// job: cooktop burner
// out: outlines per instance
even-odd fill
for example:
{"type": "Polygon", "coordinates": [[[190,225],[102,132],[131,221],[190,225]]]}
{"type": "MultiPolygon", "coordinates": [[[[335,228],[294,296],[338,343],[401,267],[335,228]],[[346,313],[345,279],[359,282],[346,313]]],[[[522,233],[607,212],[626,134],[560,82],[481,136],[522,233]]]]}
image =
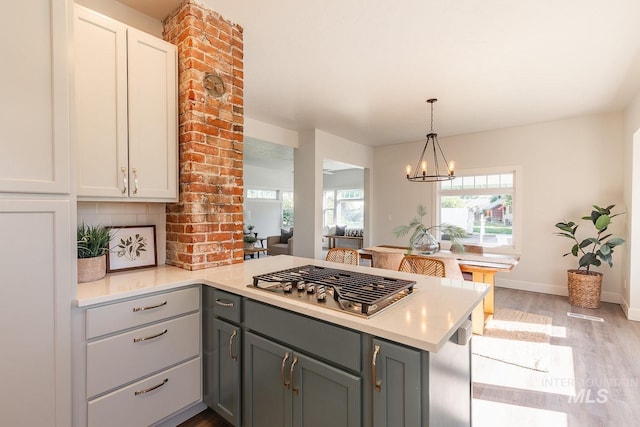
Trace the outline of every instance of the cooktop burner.
{"type": "Polygon", "coordinates": [[[310,303],[326,304],[328,307],[367,317],[379,312],[393,303],[413,292],[415,281],[405,280],[351,271],[312,265],[305,265],[299,267],[253,276],[253,286],[265,290],[279,293],[285,296],[295,297],[303,299],[310,303]],[[332,299],[335,303],[329,304],[332,299]]]}

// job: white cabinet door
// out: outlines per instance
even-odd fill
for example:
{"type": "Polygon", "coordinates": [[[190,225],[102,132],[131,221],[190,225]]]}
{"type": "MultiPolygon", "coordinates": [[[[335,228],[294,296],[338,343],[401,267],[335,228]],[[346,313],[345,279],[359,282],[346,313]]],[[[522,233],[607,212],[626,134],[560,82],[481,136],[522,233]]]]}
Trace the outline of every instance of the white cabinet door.
{"type": "Polygon", "coordinates": [[[75,6],[75,71],[77,114],[77,191],[79,199],[106,200],[176,201],[177,194],[177,49],[174,45],[80,6],[75,6]]]}
{"type": "Polygon", "coordinates": [[[128,70],[129,92],[128,96],[129,116],[129,152],[130,196],[138,198],[177,198],[177,48],[171,44],[142,32],[128,28],[128,70]]]}
{"type": "Polygon", "coordinates": [[[125,25],[83,7],[75,6],[75,78],[77,130],[77,196],[119,197],[128,197],[127,110],[127,29],[125,25]]]}
{"type": "Polygon", "coordinates": [[[69,200],[16,200],[0,199],[0,296],[1,353],[0,375],[3,392],[0,401],[0,426],[52,426],[65,427],[71,425],[71,385],[70,324],[72,276],[71,204],[69,200]]]}
{"type": "Polygon", "coordinates": [[[68,62],[67,1],[51,0],[11,1],[2,3],[3,22],[0,28],[0,48],[3,64],[0,69],[0,127],[2,134],[0,141],[0,192],[45,193],[57,193],[66,194],[70,192],[69,127],[69,82],[70,76],[68,62]]]}

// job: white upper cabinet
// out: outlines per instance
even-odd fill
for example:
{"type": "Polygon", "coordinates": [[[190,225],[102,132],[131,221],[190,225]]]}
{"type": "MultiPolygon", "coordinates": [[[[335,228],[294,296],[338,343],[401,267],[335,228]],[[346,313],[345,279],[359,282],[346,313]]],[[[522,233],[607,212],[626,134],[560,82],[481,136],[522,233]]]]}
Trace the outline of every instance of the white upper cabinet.
{"type": "Polygon", "coordinates": [[[77,116],[77,193],[80,200],[107,200],[176,201],[177,194],[177,48],[171,44],[80,6],[75,7],[75,71],[77,116]]]}
{"type": "Polygon", "coordinates": [[[16,2],[3,2],[3,21],[0,31],[0,48],[3,64],[0,68],[0,128],[2,132],[0,139],[0,192],[39,193],[53,193],[66,194],[70,193],[69,92],[67,13],[65,1],[20,1],[16,2]]]}

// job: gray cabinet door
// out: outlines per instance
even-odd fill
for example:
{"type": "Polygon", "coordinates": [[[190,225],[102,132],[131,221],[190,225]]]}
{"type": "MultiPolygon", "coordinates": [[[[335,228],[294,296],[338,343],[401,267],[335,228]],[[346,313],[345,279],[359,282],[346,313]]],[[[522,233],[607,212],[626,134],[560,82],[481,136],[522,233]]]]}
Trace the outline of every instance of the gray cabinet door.
{"type": "Polygon", "coordinates": [[[248,427],[292,427],[292,392],[288,383],[290,367],[293,356],[292,350],[260,337],[250,332],[245,332],[244,340],[244,425],[248,427]]]}
{"type": "Polygon", "coordinates": [[[361,382],[360,378],[300,354],[296,353],[293,358],[294,369],[289,370],[293,373],[292,384],[294,425],[304,427],[361,427],[361,382]]]}
{"type": "Polygon", "coordinates": [[[213,319],[213,341],[212,376],[209,383],[210,399],[206,403],[234,426],[240,426],[241,400],[241,356],[242,352],[241,329],[219,319],[213,319]]]}
{"type": "Polygon", "coordinates": [[[373,401],[374,427],[396,427],[401,426],[412,427],[421,425],[421,383],[420,352],[381,340],[373,339],[375,370],[373,401]]]}

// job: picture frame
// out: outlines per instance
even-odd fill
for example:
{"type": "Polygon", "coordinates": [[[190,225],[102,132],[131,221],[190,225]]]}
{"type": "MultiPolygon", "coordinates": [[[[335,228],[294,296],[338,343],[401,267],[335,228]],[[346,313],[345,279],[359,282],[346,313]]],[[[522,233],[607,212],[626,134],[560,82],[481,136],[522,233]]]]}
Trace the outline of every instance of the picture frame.
{"type": "Polygon", "coordinates": [[[145,225],[139,226],[112,226],[108,227],[111,239],[109,243],[109,250],[107,258],[107,273],[157,266],[157,257],[155,225],[145,225]]]}

